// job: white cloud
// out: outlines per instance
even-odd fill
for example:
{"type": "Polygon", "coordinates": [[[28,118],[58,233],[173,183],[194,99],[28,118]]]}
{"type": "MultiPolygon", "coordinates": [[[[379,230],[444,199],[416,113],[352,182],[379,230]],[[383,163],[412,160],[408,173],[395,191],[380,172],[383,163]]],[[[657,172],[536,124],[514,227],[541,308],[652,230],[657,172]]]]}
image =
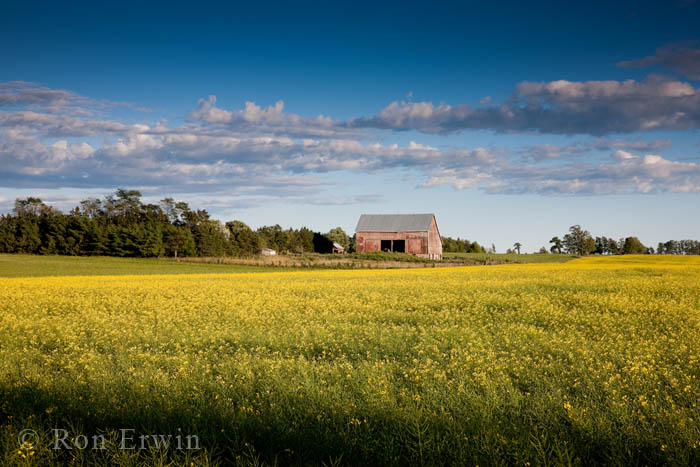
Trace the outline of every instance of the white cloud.
{"type": "MultiPolygon", "coordinates": [[[[671,145],[667,140],[598,139],[559,145],[544,143],[513,150],[494,148],[442,148],[412,140],[402,145],[379,142],[374,136],[355,132],[325,117],[311,119],[284,112],[283,101],[265,108],[248,102],[244,109],[230,111],[216,108],[214,96],[200,102],[191,121],[179,126],[139,123],[127,125],[94,115],[76,117],[73,112],[44,112],[20,107],[0,111],[0,186],[72,187],[109,189],[127,184],[156,190],[215,194],[226,193],[257,200],[285,196],[308,201],[324,189],[323,173],[343,171],[371,173],[405,170],[421,176],[425,187],[449,185],[457,189],[476,189],[492,193],[593,194],[700,191],[700,166],[694,162],[674,161],[660,156],[657,151],[671,145]],[[592,151],[610,151],[611,159],[597,162],[592,151]]],[[[592,99],[607,99],[620,94],[627,97],[656,92],[674,96],[687,94],[686,87],[644,84],[646,91],[635,84],[595,82],[582,86],[560,81],[552,85],[529,83],[521,93],[539,100],[544,93],[566,103],[582,100],[581,107],[592,99]]],[[[468,117],[475,110],[428,103],[392,104],[379,113],[383,121],[441,131],[468,117]]],[[[337,203],[350,203],[349,197],[339,197],[337,203]]],[[[495,111],[504,115],[512,111],[507,108],[495,111]]]]}
{"type": "Polygon", "coordinates": [[[53,155],[54,160],[59,161],[67,161],[73,159],[84,159],[89,157],[94,153],[94,149],[87,143],[83,142],[76,144],[70,144],[70,146],[66,140],[59,140],[49,146],[49,148],[53,155]]]}
{"type": "Polygon", "coordinates": [[[524,82],[516,85],[516,92],[520,97],[525,98],[532,96],[539,97],[546,96],[554,101],[563,103],[570,102],[577,102],[583,99],[592,100],[604,100],[618,98],[632,98],[649,97],[653,98],[664,97],[672,98],[692,96],[696,94],[696,90],[690,84],[676,81],[656,80],[650,80],[643,82],[638,82],[634,80],[618,81],[601,81],[573,82],[565,80],[560,80],[549,82],[524,82]]]}
{"type": "Polygon", "coordinates": [[[210,95],[208,99],[200,99],[196,110],[190,111],[187,116],[190,121],[210,124],[220,128],[248,135],[252,133],[273,134],[283,134],[304,137],[348,137],[358,135],[358,130],[352,130],[324,115],[319,115],[314,118],[303,117],[298,115],[284,112],[284,101],[280,100],[273,105],[267,107],[263,107],[251,101],[246,101],[243,109],[233,110],[225,110],[216,106],[216,96],[210,95]]]}
{"type": "Polygon", "coordinates": [[[376,116],[359,118],[347,122],[350,127],[401,130],[415,130],[427,133],[451,133],[469,129],[484,129],[505,132],[519,132],[536,131],[541,133],[602,135],[662,129],[673,130],[684,130],[700,127],[700,91],[688,83],[651,75],[644,81],[598,81],[576,82],[562,80],[547,82],[521,82],[515,88],[512,98],[504,103],[476,108],[463,104],[454,106],[447,104],[435,105],[431,102],[393,102],[380,111],[376,116]]]}
{"type": "Polygon", "coordinates": [[[67,113],[77,115],[93,115],[97,109],[104,109],[120,106],[129,107],[142,112],[149,112],[150,109],[136,107],[127,102],[117,102],[104,99],[92,99],[70,91],[43,87],[35,83],[23,81],[13,81],[9,82],[0,82],[0,107],[13,106],[27,106],[33,109],[41,109],[46,112],[59,113],[67,113]]]}
{"type": "Polygon", "coordinates": [[[192,120],[200,120],[209,123],[223,123],[230,122],[233,118],[233,113],[219,108],[215,107],[216,99],[216,95],[210,95],[207,100],[203,99],[198,100],[197,110],[189,113],[188,118],[192,120]]]}
{"type": "Polygon", "coordinates": [[[623,150],[617,150],[611,155],[616,159],[622,161],[632,159],[638,159],[638,156],[635,155],[623,150]]]}
{"type": "Polygon", "coordinates": [[[488,193],[521,194],[525,193],[544,194],[569,194],[602,195],[632,193],[671,192],[700,192],[700,165],[693,162],[683,162],[667,160],[658,155],[650,155],[638,156],[619,149],[612,154],[613,162],[588,163],[578,162],[554,165],[518,164],[501,161],[488,167],[483,167],[481,172],[475,171],[473,167],[438,170],[427,182],[428,187],[448,183],[457,189],[477,187],[488,193]]]}
{"type": "Polygon", "coordinates": [[[656,139],[651,141],[633,140],[632,141],[626,140],[597,138],[593,145],[596,149],[603,150],[614,148],[642,151],[659,151],[668,148],[672,145],[671,141],[667,139],[656,139]]]}

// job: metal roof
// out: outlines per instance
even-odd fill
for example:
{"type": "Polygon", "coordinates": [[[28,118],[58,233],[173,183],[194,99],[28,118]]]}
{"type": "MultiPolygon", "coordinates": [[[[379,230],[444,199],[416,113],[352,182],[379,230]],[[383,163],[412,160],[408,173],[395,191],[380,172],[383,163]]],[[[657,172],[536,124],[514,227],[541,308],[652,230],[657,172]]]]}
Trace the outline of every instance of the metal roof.
{"type": "Polygon", "coordinates": [[[337,242],[333,242],[333,247],[337,249],[344,249],[344,247],[338,243],[337,242]]]}
{"type": "Polygon", "coordinates": [[[428,231],[435,214],[430,214],[384,214],[378,215],[362,214],[359,219],[355,232],[409,232],[428,231]]]}

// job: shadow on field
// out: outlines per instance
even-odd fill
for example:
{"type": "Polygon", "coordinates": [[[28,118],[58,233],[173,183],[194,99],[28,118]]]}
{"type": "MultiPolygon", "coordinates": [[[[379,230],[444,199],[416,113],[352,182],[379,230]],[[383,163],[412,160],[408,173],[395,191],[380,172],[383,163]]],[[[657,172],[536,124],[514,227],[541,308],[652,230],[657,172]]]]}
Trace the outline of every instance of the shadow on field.
{"type": "MultiPolygon", "coordinates": [[[[224,400],[193,387],[189,399],[168,400],[167,393],[161,400],[144,400],[141,395],[126,389],[113,406],[91,393],[62,394],[35,389],[29,385],[0,387],[0,424],[1,465],[25,465],[17,439],[21,430],[32,429],[39,434],[40,442],[31,456],[38,464],[143,465],[423,465],[568,465],[632,464],[637,465],[660,465],[669,461],[656,446],[631,436],[584,430],[573,424],[565,412],[526,406],[487,407],[461,406],[454,410],[417,405],[401,407],[389,404],[383,407],[335,407],[321,400],[303,400],[303,394],[287,394],[286,400],[252,401],[243,396],[237,400],[224,400]],[[87,437],[87,449],[55,448],[55,429],[67,430],[70,444],[79,434],[87,437]],[[139,435],[171,435],[170,445],[166,450],[148,437],[144,446],[139,435]],[[105,435],[105,449],[93,449],[94,435],[105,435]],[[200,449],[187,449],[194,446],[194,434],[200,449]],[[128,429],[125,442],[121,429],[128,429]],[[182,441],[178,450],[178,435],[182,441]]],[[[700,457],[678,458],[679,463],[698,465],[700,457]]]]}

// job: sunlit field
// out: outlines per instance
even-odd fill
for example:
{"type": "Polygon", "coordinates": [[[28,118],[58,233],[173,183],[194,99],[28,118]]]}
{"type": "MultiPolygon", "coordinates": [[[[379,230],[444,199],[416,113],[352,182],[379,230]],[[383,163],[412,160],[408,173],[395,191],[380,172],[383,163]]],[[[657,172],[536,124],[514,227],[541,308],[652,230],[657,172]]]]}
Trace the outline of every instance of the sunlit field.
{"type": "Polygon", "coordinates": [[[447,465],[699,465],[700,452],[700,257],[627,256],[577,259],[563,264],[527,264],[408,270],[338,270],[237,274],[192,274],[0,278],[0,465],[100,464],[107,465],[447,465]],[[168,449],[140,436],[172,435],[168,449]],[[19,433],[34,429],[38,438],[18,445],[19,433]],[[56,432],[63,440],[55,450],[56,432]],[[94,449],[93,440],[106,440],[94,449]]]}
{"type": "Polygon", "coordinates": [[[265,271],[269,272],[281,270],[247,265],[199,263],[185,261],[179,262],[148,258],[83,257],[79,256],[63,256],[41,255],[0,254],[0,277],[30,277],[53,276],[108,275],[142,275],[165,274],[210,274],[265,271]]]}
{"type": "Polygon", "coordinates": [[[523,254],[509,253],[454,253],[446,252],[442,255],[447,259],[469,259],[482,262],[486,261],[495,262],[522,263],[564,263],[576,257],[566,254],[554,254],[522,253],[523,254]]]}

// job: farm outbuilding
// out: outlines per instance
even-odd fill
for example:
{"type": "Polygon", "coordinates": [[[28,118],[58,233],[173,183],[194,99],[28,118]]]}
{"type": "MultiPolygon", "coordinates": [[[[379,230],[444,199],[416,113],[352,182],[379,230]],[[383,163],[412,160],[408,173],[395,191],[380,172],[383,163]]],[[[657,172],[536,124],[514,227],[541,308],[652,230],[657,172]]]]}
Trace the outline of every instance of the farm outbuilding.
{"type": "Polygon", "coordinates": [[[400,252],[433,259],[442,259],[442,242],[434,214],[386,214],[376,215],[362,214],[356,228],[356,252],[372,252],[379,251],[400,252]]]}
{"type": "Polygon", "coordinates": [[[345,253],[345,250],[343,246],[336,242],[333,242],[332,251],[334,253],[345,253]]]}
{"type": "Polygon", "coordinates": [[[277,254],[276,250],[268,248],[263,248],[261,251],[261,256],[276,256],[277,254]]]}

